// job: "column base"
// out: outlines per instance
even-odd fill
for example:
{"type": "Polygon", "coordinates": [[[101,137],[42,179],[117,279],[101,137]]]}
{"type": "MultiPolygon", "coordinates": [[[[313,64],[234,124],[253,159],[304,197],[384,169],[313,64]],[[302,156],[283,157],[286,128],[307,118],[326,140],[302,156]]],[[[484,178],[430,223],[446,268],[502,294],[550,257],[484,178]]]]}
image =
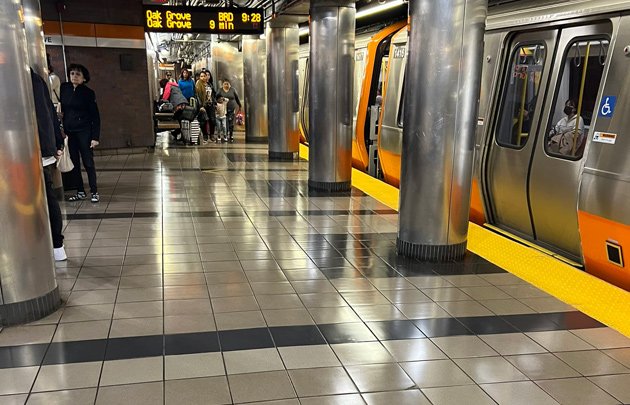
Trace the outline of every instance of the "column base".
{"type": "Polygon", "coordinates": [[[55,287],[52,291],[40,297],[26,301],[15,303],[0,305],[0,326],[4,327],[32,322],[43,318],[49,315],[59,308],[61,304],[61,300],[58,287],[55,287]]]}
{"type": "Polygon", "coordinates": [[[351,181],[343,182],[323,182],[308,180],[308,185],[310,189],[332,192],[345,192],[351,190],[351,181]]]}
{"type": "Polygon", "coordinates": [[[297,156],[297,152],[277,152],[269,151],[269,160],[277,160],[290,161],[295,160],[296,156],[297,156]]]}
{"type": "Polygon", "coordinates": [[[461,243],[452,245],[430,245],[416,244],[402,240],[398,238],[397,241],[397,253],[400,255],[417,259],[421,261],[438,262],[447,262],[464,259],[463,258],[466,252],[467,241],[461,243]]]}

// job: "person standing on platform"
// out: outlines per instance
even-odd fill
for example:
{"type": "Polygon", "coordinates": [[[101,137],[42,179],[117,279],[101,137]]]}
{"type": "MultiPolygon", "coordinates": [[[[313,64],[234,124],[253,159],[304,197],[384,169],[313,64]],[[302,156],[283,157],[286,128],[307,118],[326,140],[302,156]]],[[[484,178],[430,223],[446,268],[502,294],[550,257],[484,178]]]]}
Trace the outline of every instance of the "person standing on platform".
{"type": "Polygon", "coordinates": [[[207,141],[210,137],[210,141],[214,141],[214,90],[208,82],[208,72],[204,71],[200,72],[200,77],[195,86],[196,97],[198,98],[200,106],[200,110],[198,117],[204,137],[204,141],[207,141]]]}
{"type": "Polygon", "coordinates": [[[235,114],[240,111],[241,105],[238,95],[235,90],[231,87],[230,80],[224,79],[222,84],[222,88],[217,92],[217,99],[219,96],[228,100],[227,107],[227,132],[229,137],[229,141],[233,143],[233,136],[234,122],[235,114]]]}
{"type": "Polygon", "coordinates": [[[207,82],[214,90],[214,82],[213,77],[211,73],[208,69],[205,68],[201,70],[206,73],[207,78],[207,82]]]}
{"type": "Polygon", "coordinates": [[[45,80],[31,69],[31,76],[39,141],[41,152],[46,194],[51,232],[53,244],[53,252],[55,261],[62,261],[68,259],[63,244],[63,236],[62,231],[63,227],[62,214],[57,200],[54,194],[51,170],[63,152],[64,144],[57,115],[51,99],[48,86],[45,80]]]}
{"type": "Polygon", "coordinates": [[[166,72],[165,76],[159,81],[160,91],[160,96],[162,96],[164,89],[165,88],[167,83],[171,80],[172,75],[171,72],[166,72]]]}
{"type": "Polygon", "coordinates": [[[91,202],[96,203],[100,200],[97,188],[97,179],[93,153],[93,149],[99,145],[100,133],[100,116],[94,91],[86,86],[90,78],[89,72],[85,66],[78,64],[71,64],[68,69],[68,75],[71,81],[62,83],[60,97],[64,131],[68,137],[70,157],[74,165],[73,176],[77,185],[77,194],[67,200],[72,201],[79,201],[87,198],[84,188],[80,165],[81,159],[88,176],[91,194],[91,202]]]}
{"type": "Polygon", "coordinates": [[[54,71],[54,69],[50,62],[50,56],[51,55],[47,54],[47,60],[49,72],[49,77],[48,77],[50,85],[50,97],[55,107],[56,108],[60,101],[60,88],[61,82],[59,77],[54,71]]]}
{"type": "Polygon", "coordinates": [[[178,85],[182,93],[186,99],[190,101],[191,98],[195,96],[195,89],[194,91],[195,84],[193,80],[190,75],[189,69],[184,68],[181,73],[180,78],[178,85]]]}
{"type": "Polygon", "coordinates": [[[216,109],[216,114],[217,142],[219,142],[223,134],[224,143],[228,141],[227,128],[226,121],[227,99],[220,96],[217,98],[216,109]]]}

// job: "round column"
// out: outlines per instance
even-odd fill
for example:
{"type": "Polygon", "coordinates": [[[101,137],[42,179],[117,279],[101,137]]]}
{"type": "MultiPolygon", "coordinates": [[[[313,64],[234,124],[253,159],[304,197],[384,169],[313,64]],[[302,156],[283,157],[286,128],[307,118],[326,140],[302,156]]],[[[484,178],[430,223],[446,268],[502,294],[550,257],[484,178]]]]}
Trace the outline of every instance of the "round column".
{"type": "Polygon", "coordinates": [[[310,4],[310,27],[309,118],[309,187],[326,191],[346,191],[350,189],[352,166],[352,140],[353,126],[352,99],[354,64],[355,24],[355,2],[323,0],[313,0],[310,4]]]}
{"type": "Polygon", "coordinates": [[[298,60],[299,40],[299,29],[296,23],[272,20],[267,25],[266,33],[267,45],[267,73],[268,115],[269,152],[269,159],[292,160],[296,158],[299,150],[299,133],[298,124],[299,102],[298,60]]]}
{"type": "Polygon", "coordinates": [[[480,83],[487,0],[410,0],[409,5],[410,28],[405,86],[404,124],[402,144],[398,252],[403,255],[429,261],[447,261],[461,259],[466,251],[475,131],[480,83]]]}
{"type": "Polygon", "coordinates": [[[268,137],[266,79],[266,46],[265,39],[258,36],[244,36],[242,42],[243,57],[244,93],[245,122],[246,142],[257,143],[267,142],[268,137]]]}
{"type": "Polygon", "coordinates": [[[0,166],[4,171],[0,184],[0,221],[3,225],[3,230],[0,234],[0,326],[16,324],[32,321],[48,315],[60,305],[60,299],[55,277],[51,238],[41,160],[36,131],[37,131],[32,88],[26,55],[26,40],[21,18],[21,5],[11,0],[0,0],[0,53],[3,57],[0,66],[0,74],[7,83],[11,83],[13,89],[11,98],[0,98],[0,120],[1,124],[0,141],[3,146],[0,150],[0,166]]]}
{"type": "MultiPolygon", "coordinates": [[[[49,73],[43,30],[43,24],[41,16],[41,9],[39,0],[22,0],[24,12],[24,25],[26,36],[28,57],[31,68],[45,80],[48,85],[50,84],[48,79],[49,73]]],[[[64,193],[61,172],[53,165],[50,169],[53,182],[53,189],[58,200],[63,200],[64,193]]]]}

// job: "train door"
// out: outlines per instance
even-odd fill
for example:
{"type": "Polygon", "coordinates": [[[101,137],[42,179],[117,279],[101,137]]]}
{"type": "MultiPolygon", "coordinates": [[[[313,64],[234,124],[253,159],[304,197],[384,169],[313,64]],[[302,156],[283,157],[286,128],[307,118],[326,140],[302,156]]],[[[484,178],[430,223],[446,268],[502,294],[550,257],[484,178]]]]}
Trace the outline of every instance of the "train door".
{"type": "Polygon", "coordinates": [[[581,262],[581,245],[578,231],[577,208],[579,178],[590,125],[599,107],[596,103],[603,74],[612,26],[609,22],[593,25],[563,29],[560,36],[556,58],[552,74],[552,79],[541,121],[535,152],[532,160],[529,183],[529,194],[533,226],[537,240],[542,243],[557,248],[572,259],[581,262]]]}
{"type": "Polygon", "coordinates": [[[494,138],[488,156],[487,180],[492,219],[496,225],[557,251],[575,260],[581,261],[580,244],[577,222],[577,200],[581,162],[602,76],[611,28],[610,24],[603,23],[552,31],[522,34],[514,38],[511,48],[512,52],[500,101],[498,117],[494,130],[494,138]]]}
{"type": "Polygon", "coordinates": [[[509,50],[509,57],[505,66],[502,94],[500,95],[498,117],[493,128],[494,134],[488,153],[487,170],[487,185],[493,222],[497,225],[521,236],[534,238],[534,230],[531,222],[527,192],[528,188],[527,182],[530,163],[535,144],[535,129],[538,122],[543,102],[542,94],[548,80],[558,34],[557,30],[518,34],[512,39],[509,50]]]}
{"type": "Polygon", "coordinates": [[[377,128],[383,97],[382,87],[387,71],[391,41],[392,37],[400,30],[406,26],[406,22],[403,21],[390,25],[371,37],[366,47],[365,59],[359,63],[355,64],[355,75],[357,74],[356,69],[360,67],[363,68],[359,102],[357,106],[357,110],[353,151],[353,166],[363,171],[368,170],[372,175],[376,175],[377,161],[377,128]]]}
{"type": "Polygon", "coordinates": [[[300,78],[302,82],[302,89],[301,89],[299,122],[300,136],[300,141],[303,143],[309,143],[309,101],[308,97],[309,89],[309,58],[304,58],[299,60],[300,65],[302,65],[300,78]]]}

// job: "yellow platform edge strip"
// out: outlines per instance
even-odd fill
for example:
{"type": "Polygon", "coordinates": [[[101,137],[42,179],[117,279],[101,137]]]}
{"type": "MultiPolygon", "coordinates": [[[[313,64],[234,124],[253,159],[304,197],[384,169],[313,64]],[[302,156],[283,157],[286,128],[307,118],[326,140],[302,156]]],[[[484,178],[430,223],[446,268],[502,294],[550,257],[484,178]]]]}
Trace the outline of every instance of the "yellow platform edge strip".
{"type": "MultiPolygon", "coordinates": [[[[530,247],[520,244],[471,222],[469,223],[468,246],[469,250],[518,277],[608,326],[630,337],[630,293],[569,265],[551,256],[530,247]]],[[[352,185],[392,209],[398,210],[399,193],[398,189],[353,168],[352,175],[352,185]]],[[[308,147],[300,144],[300,157],[308,160],[308,147]]]]}

